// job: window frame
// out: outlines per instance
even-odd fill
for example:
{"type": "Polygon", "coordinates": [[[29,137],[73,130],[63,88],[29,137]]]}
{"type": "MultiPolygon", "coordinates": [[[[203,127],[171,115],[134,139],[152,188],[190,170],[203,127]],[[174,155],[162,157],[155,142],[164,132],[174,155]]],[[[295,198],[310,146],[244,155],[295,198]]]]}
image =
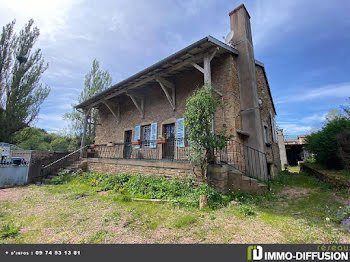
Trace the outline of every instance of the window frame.
{"type": "Polygon", "coordinates": [[[151,124],[146,124],[148,125],[142,125],[141,128],[141,147],[144,148],[150,148],[151,130],[151,124]],[[145,129],[148,129],[148,139],[145,139],[145,129]]]}

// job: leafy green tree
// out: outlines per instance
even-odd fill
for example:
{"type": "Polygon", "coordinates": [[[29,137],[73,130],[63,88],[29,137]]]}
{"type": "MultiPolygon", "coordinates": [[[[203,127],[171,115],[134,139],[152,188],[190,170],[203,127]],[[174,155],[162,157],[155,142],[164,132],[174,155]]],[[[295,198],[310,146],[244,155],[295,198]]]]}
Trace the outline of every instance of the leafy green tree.
{"type": "MultiPolygon", "coordinates": [[[[80,103],[110,87],[112,79],[109,73],[100,69],[99,62],[94,58],[92,65],[92,67],[88,74],[85,77],[84,88],[79,97],[78,102],[80,103]]],[[[83,131],[84,117],[83,113],[75,109],[73,104],[73,109],[71,113],[67,113],[64,115],[64,119],[71,120],[71,135],[80,137],[83,131]]],[[[87,143],[93,143],[95,136],[95,131],[97,120],[97,110],[92,108],[90,115],[88,123],[88,130],[86,139],[87,143]]]]}
{"type": "Polygon", "coordinates": [[[38,38],[40,33],[38,28],[33,26],[34,22],[31,18],[18,35],[14,31],[15,20],[3,27],[0,37],[0,134],[0,141],[7,141],[11,142],[11,136],[16,132],[26,127],[35,120],[40,110],[40,106],[49,94],[50,90],[49,86],[43,86],[40,81],[42,75],[49,66],[45,62],[40,49],[32,50],[38,38]]]}
{"type": "Polygon", "coordinates": [[[207,167],[209,162],[213,161],[213,153],[215,149],[222,149],[226,144],[226,140],[230,138],[225,135],[225,130],[224,130],[217,134],[213,133],[211,123],[212,117],[215,113],[220,102],[215,96],[213,89],[212,89],[207,86],[203,86],[202,88],[194,92],[192,96],[187,99],[186,104],[186,110],[184,115],[185,121],[185,127],[188,133],[188,137],[190,145],[190,160],[195,164],[200,166],[201,170],[202,176],[206,178],[207,167]]]}
{"type": "Polygon", "coordinates": [[[51,150],[50,143],[46,142],[48,134],[43,130],[36,128],[31,127],[27,127],[17,132],[13,135],[13,140],[16,144],[18,146],[21,148],[28,150],[51,150]]]}
{"type": "Polygon", "coordinates": [[[51,148],[54,151],[69,151],[69,147],[70,141],[71,139],[67,137],[61,137],[57,136],[50,144],[51,148]]]}
{"type": "Polygon", "coordinates": [[[324,127],[320,131],[312,133],[312,134],[306,137],[306,144],[305,146],[307,150],[315,155],[316,162],[329,168],[341,168],[341,160],[338,154],[338,148],[336,138],[337,135],[343,131],[350,130],[350,119],[344,115],[338,113],[334,114],[335,111],[331,111],[329,117],[328,117],[324,127]]]}

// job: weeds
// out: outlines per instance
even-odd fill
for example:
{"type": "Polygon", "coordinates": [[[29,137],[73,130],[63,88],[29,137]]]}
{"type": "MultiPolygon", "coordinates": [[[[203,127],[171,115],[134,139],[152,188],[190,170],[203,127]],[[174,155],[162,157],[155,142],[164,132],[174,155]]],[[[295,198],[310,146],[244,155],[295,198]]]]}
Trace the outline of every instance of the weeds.
{"type": "Polygon", "coordinates": [[[176,219],[176,220],[174,224],[175,227],[177,228],[186,227],[190,225],[195,223],[197,220],[197,218],[195,216],[191,215],[186,215],[182,216],[176,219]]]}
{"type": "Polygon", "coordinates": [[[7,224],[3,226],[0,231],[0,235],[3,239],[13,237],[17,235],[18,235],[20,229],[14,225],[7,224]]]}
{"type": "Polygon", "coordinates": [[[112,218],[115,225],[119,225],[118,224],[120,220],[121,216],[120,212],[116,211],[112,213],[112,218]]]}
{"type": "Polygon", "coordinates": [[[250,206],[246,204],[242,204],[244,205],[240,205],[239,208],[239,212],[245,216],[251,216],[256,215],[256,213],[254,209],[250,206]]]}

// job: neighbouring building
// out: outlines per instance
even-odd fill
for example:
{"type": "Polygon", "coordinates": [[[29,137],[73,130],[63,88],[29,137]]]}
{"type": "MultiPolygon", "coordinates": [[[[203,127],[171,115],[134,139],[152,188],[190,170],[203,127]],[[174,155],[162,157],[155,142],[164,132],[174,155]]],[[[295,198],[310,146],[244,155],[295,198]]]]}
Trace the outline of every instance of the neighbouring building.
{"type": "Polygon", "coordinates": [[[286,149],[285,142],[284,140],[283,129],[277,129],[278,139],[279,152],[280,152],[281,167],[284,167],[288,165],[286,149]]]}
{"type": "MultiPolygon", "coordinates": [[[[225,128],[233,137],[224,150],[215,153],[220,163],[227,164],[243,172],[245,175],[267,181],[269,175],[276,175],[281,168],[275,117],[276,113],[265,69],[264,64],[255,60],[249,14],[243,4],[229,13],[231,30],[234,31],[232,41],[226,44],[209,35],[96,95],[75,107],[85,112],[85,127],[91,108],[97,108],[99,116],[96,128],[95,148],[88,150],[88,169],[103,172],[123,172],[171,175],[193,174],[193,168],[186,158],[190,148],[187,139],[187,131],[184,127],[184,114],[186,106],[186,99],[206,83],[214,89],[222,105],[213,118],[213,129],[215,133],[225,128]],[[162,136],[164,141],[156,139],[162,136]]],[[[85,144],[83,134],[82,147],[85,144]]]]}
{"type": "Polygon", "coordinates": [[[305,142],[306,135],[300,135],[296,137],[293,137],[285,138],[284,142],[285,146],[285,149],[287,157],[287,161],[288,165],[293,166],[299,165],[298,164],[298,162],[306,159],[310,157],[309,151],[305,150],[305,148],[306,140],[305,142]]]}

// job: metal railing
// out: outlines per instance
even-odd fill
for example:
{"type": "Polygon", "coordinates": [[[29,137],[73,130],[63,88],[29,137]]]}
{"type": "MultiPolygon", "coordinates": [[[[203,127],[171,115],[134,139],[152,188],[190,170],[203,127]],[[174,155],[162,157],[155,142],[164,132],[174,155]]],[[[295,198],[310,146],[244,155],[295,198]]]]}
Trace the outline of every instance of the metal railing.
{"type": "Polygon", "coordinates": [[[216,153],[217,161],[219,163],[225,163],[240,171],[245,175],[262,181],[267,181],[269,184],[270,178],[269,173],[267,167],[267,163],[266,154],[263,152],[243,144],[237,141],[233,140],[228,140],[225,148],[216,153]]]}
{"type": "Polygon", "coordinates": [[[59,169],[68,165],[79,159],[80,155],[80,151],[85,149],[89,146],[87,145],[83,147],[62,157],[47,165],[42,167],[41,170],[40,174],[41,178],[43,178],[47,176],[49,174],[58,170],[59,169]]]}
{"type": "Polygon", "coordinates": [[[166,143],[161,144],[157,144],[156,140],[139,141],[141,142],[137,145],[133,145],[132,143],[123,143],[101,144],[96,145],[88,147],[87,157],[99,158],[120,159],[133,159],[156,160],[188,161],[188,157],[190,152],[190,149],[187,142],[183,139],[167,139],[166,143]]]}
{"type": "MultiPolygon", "coordinates": [[[[98,158],[121,159],[132,159],[155,160],[188,161],[189,161],[190,149],[190,144],[187,139],[169,139],[163,144],[157,144],[156,140],[139,141],[139,145],[134,145],[131,143],[118,143],[100,144],[93,147],[89,147],[87,157],[98,158]]],[[[227,164],[240,171],[245,175],[263,181],[268,181],[270,180],[267,168],[266,154],[265,153],[250,147],[234,140],[228,140],[225,147],[221,150],[214,150],[214,155],[215,163],[227,164]]]]}

